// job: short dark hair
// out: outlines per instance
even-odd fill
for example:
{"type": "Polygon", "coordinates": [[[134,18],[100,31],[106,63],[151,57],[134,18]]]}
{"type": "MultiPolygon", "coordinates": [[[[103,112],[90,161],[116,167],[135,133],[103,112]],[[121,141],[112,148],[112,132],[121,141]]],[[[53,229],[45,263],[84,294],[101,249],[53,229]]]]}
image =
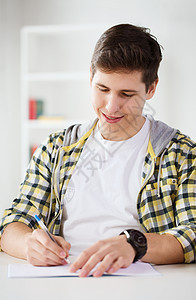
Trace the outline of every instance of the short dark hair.
{"type": "Polygon", "coordinates": [[[97,69],[107,72],[120,71],[124,72],[137,71],[143,71],[142,80],[146,86],[147,91],[149,87],[158,77],[158,71],[159,65],[162,59],[161,47],[154,36],[150,34],[150,30],[146,28],[142,27],[135,26],[130,24],[120,24],[112,27],[105,31],[101,36],[97,42],[94,51],[91,62],[92,75],[94,75],[97,69]]]}

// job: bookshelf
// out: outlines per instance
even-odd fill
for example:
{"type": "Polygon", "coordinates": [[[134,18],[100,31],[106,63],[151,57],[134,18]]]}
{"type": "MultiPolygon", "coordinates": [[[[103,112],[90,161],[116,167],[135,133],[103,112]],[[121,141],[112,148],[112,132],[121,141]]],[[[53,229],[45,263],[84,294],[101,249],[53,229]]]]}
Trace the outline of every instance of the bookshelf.
{"type": "Polygon", "coordinates": [[[27,26],[22,28],[21,33],[21,132],[21,177],[24,178],[24,174],[30,159],[30,148],[40,144],[50,133],[66,128],[71,124],[84,122],[94,117],[94,113],[90,103],[89,74],[90,61],[95,44],[100,35],[110,26],[87,24],[89,25],[65,25],[43,26],[27,26]],[[36,119],[29,119],[29,99],[40,99],[43,103],[43,110],[44,120],[36,119]]]}

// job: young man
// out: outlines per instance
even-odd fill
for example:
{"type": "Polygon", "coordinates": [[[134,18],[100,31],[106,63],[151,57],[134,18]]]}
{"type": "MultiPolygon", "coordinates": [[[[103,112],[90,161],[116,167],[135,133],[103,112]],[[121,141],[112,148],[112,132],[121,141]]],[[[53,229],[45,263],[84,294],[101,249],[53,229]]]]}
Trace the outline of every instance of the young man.
{"type": "Polygon", "coordinates": [[[39,147],[32,159],[19,195],[12,203],[12,207],[6,210],[0,227],[2,235],[1,242],[2,250],[14,256],[26,259],[34,265],[55,265],[64,264],[64,258],[70,254],[78,256],[71,268],[72,273],[81,268],[80,276],[85,277],[100,262],[94,272],[94,276],[100,276],[106,271],[111,273],[140,259],[145,262],[160,264],[191,262],[196,261],[196,144],[185,135],[161,122],[142,114],[145,101],[153,97],[158,81],[158,68],[162,57],[160,47],[156,40],[146,29],[127,24],[121,24],[108,29],[97,42],[91,64],[91,85],[93,106],[98,118],[88,124],[74,125],[59,133],[53,134],[39,147]],[[37,214],[55,237],[59,245],[55,244],[37,224],[34,215],[37,214]]]}

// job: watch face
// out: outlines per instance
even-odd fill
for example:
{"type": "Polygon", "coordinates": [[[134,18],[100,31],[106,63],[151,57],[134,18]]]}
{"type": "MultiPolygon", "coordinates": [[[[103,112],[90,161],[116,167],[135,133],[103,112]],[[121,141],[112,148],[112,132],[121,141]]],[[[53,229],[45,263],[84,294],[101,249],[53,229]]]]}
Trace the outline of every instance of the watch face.
{"type": "Polygon", "coordinates": [[[144,234],[141,232],[137,230],[133,229],[129,229],[124,231],[120,234],[125,234],[127,238],[127,242],[131,244],[131,246],[135,249],[136,253],[133,262],[135,262],[140,259],[146,254],[147,250],[147,240],[144,234]]]}
{"type": "Polygon", "coordinates": [[[131,230],[133,231],[129,232],[131,240],[132,240],[136,243],[141,247],[145,247],[146,245],[146,237],[140,232],[136,230],[131,230]]]}

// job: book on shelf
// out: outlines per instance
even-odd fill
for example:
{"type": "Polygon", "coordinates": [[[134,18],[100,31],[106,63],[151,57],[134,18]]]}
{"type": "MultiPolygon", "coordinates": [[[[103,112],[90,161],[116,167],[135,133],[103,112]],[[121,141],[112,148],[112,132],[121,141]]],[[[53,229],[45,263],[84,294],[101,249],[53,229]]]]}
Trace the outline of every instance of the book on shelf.
{"type": "Polygon", "coordinates": [[[33,120],[38,119],[42,114],[43,116],[44,108],[44,101],[40,99],[36,99],[32,98],[30,99],[29,100],[29,120],[33,120]]]}
{"type": "Polygon", "coordinates": [[[30,159],[38,147],[38,145],[36,144],[34,144],[30,146],[30,159]]]}
{"type": "Polygon", "coordinates": [[[29,100],[29,120],[33,120],[48,121],[64,121],[65,119],[65,117],[63,115],[53,114],[48,115],[44,114],[44,101],[40,99],[36,99],[32,98],[30,99],[29,100]]]}
{"type": "Polygon", "coordinates": [[[44,112],[43,107],[44,109],[43,100],[37,99],[39,100],[36,100],[37,114],[37,119],[41,116],[42,116],[44,112]]]}

